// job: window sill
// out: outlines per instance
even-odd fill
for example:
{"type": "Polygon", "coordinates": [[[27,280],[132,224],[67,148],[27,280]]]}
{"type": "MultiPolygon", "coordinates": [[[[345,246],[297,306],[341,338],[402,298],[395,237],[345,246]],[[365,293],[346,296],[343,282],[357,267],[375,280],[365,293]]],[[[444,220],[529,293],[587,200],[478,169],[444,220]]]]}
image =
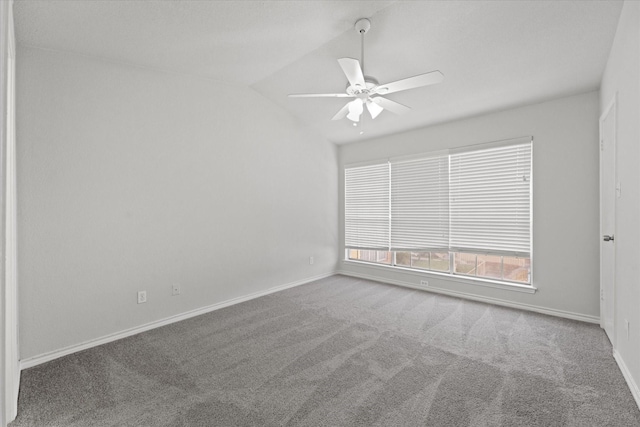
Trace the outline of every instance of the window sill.
{"type": "MultiPolygon", "coordinates": [[[[531,285],[513,283],[482,278],[475,278],[431,271],[411,269],[402,267],[371,263],[362,261],[342,260],[343,265],[362,266],[391,272],[396,271],[406,274],[411,274],[420,277],[434,277],[446,281],[460,283],[470,285],[486,287],[533,294],[538,289],[531,285]]],[[[435,286],[423,285],[426,288],[443,289],[435,286]]]]}

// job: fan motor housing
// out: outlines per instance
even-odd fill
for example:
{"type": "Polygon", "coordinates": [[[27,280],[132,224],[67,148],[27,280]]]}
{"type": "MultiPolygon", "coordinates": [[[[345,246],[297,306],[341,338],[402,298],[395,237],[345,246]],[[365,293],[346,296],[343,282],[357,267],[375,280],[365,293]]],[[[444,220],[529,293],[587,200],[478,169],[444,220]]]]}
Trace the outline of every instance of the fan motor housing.
{"type": "Polygon", "coordinates": [[[349,84],[347,84],[346,91],[347,94],[358,97],[358,95],[365,95],[367,96],[372,93],[375,88],[379,85],[379,82],[374,78],[370,76],[365,76],[365,81],[366,87],[364,88],[360,87],[356,87],[349,84]]]}

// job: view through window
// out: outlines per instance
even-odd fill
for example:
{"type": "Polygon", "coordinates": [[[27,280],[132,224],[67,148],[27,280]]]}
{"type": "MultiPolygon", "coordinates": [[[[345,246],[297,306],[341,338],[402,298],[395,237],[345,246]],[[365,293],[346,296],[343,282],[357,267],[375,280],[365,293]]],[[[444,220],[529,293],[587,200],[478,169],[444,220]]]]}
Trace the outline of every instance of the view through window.
{"type": "Polygon", "coordinates": [[[528,284],[530,280],[530,258],[508,256],[447,252],[398,252],[367,250],[347,249],[347,260],[362,261],[379,264],[421,270],[433,271],[473,277],[528,284]]]}

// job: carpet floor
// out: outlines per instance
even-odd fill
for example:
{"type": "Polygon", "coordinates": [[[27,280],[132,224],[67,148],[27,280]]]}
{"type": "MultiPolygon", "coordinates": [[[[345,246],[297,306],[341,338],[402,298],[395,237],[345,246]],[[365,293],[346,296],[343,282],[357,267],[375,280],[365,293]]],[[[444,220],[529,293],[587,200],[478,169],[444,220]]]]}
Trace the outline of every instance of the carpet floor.
{"type": "Polygon", "coordinates": [[[612,348],[601,328],[594,325],[337,275],[226,308],[74,354],[23,371],[17,418],[9,427],[46,426],[388,426],[640,426],[640,412],[612,356],[612,348]]]}

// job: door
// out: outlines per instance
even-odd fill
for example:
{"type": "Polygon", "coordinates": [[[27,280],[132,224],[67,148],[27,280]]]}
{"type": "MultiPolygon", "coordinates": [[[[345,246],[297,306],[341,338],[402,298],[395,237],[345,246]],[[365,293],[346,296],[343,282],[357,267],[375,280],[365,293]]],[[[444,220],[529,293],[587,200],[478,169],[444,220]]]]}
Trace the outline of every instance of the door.
{"type": "Polygon", "coordinates": [[[616,346],[615,333],[615,217],[616,199],[619,195],[620,188],[616,181],[616,99],[614,99],[605,110],[600,119],[600,236],[600,304],[601,324],[615,349],[616,346]]]}

